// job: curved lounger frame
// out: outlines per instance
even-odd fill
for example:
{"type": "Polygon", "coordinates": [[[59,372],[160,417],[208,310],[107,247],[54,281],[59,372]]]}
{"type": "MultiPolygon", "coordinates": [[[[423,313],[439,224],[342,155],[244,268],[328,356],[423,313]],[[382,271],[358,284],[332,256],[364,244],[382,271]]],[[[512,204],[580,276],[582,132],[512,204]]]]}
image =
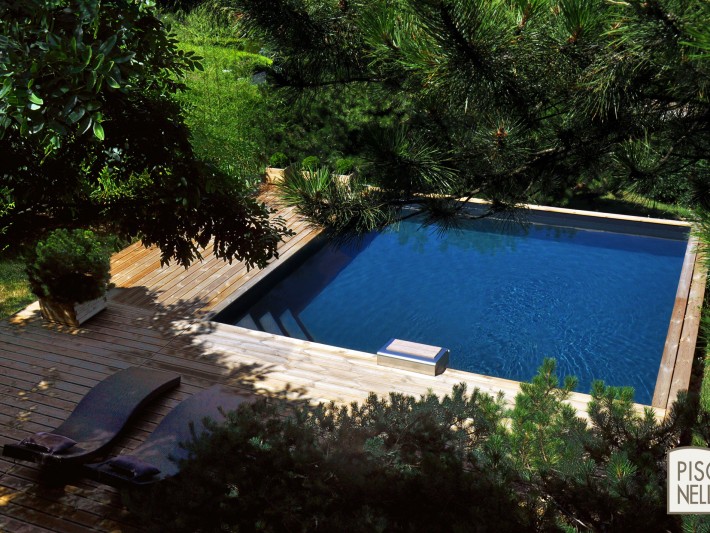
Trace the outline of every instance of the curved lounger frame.
{"type": "Polygon", "coordinates": [[[26,443],[29,439],[17,444],[8,444],[3,447],[3,455],[18,459],[56,466],[82,463],[98,456],[110,446],[133,416],[148,403],[163,393],[178,386],[181,379],[179,374],[141,367],[131,367],[113,374],[95,386],[82,398],[67,420],[50,433],[77,441],[74,445],[63,451],[57,452],[41,451],[37,446],[26,443]]]}
{"type": "Polygon", "coordinates": [[[180,461],[188,458],[190,452],[180,444],[189,442],[207,431],[204,424],[206,418],[217,421],[223,418],[224,413],[235,410],[243,403],[253,401],[250,397],[238,395],[232,391],[216,385],[184,400],[169,413],[164,418],[145,442],[129,454],[116,457],[100,463],[84,465],[84,474],[95,480],[118,488],[145,486],[178,474],[180,470],[180,461]],[[117,470],[115,460],[125,460],[151,467],[159,472],[146,475],[137,475],[122,468],[117,470]]]}

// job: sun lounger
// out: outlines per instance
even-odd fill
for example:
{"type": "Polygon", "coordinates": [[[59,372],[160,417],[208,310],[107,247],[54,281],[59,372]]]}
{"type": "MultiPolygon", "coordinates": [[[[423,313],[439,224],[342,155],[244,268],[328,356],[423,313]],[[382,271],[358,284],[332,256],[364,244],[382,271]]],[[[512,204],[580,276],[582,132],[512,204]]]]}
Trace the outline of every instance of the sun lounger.
{"type": "Polygon", "coordinates": [[[178,386],[181,379],[178,374],[142,367],[131,367],[113,374],[98,384],[86,394],[66,420],[53,431],[38,433],[16,444],[8,444],[3,447],[3,456],[49,465],[64,466],[81,463],[95,458],[104,452],[118,436],[127,423],[141,408],[161,394],[178,386]]]}
{"type": "Polygon", "coordinates": [[[180,403],[163,419],[146,441],[129,454],[121,455],[100,463],[84,465],[84,473],[89,477],[100,482],[117,487],[138,486],[148,485],[175,475],[180,471],[180,460],[188,458],[189,452],[182,444],[189,442],[206,431],[204,424],[206,418],[218,421],[223,419],[222,413],[235,410],[242,403],[251,401],[251,398],[238,395],[218,385],[193,395],[180,403]]]}

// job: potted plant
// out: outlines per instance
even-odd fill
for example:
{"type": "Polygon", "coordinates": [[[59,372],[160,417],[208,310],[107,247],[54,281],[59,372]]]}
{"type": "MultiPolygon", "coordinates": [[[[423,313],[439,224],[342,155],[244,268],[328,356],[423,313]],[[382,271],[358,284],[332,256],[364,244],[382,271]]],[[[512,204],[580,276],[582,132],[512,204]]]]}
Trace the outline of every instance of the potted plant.
{"type": "Polygon", "coordinates": [[[335,178],[342,184],[346,184],[350,183],[350,180],[356,170],[356,161],[352,158],[340,158],[335,161],[335,178]]]}
{"type": "Polygon", "coordinates": [[[279,152],[275,152],[269,159],[269,165],[265,171],[265,177],[266,183],[278,183],[283,181],[286,169],[289,164],[289,160],[285,153],[279,152]]]}
{"type": "Polygon", "coordinates": [[[47,238],[37,243],[27,266],[27,272],[31,290],[39,299],[42,316],[48,320],[77,327],[106,307],[106,293],[110,276],[110,254],[96,238],[92,231],[77,229],[73,230],[59,229],[50,233],[47,238]]]}
{"type": "Polygon", "coordinates": [[[317,172],[321,164],[319,156],[306,156],[301,162],[301,174],[308,179],[317,172]]]}

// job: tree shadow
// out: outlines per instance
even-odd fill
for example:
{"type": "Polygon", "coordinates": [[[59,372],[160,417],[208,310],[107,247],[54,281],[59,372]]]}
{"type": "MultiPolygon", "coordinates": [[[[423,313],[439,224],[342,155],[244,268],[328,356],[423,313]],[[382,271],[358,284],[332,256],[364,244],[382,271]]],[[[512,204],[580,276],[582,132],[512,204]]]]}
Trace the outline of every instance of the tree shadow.
{"type": "MultiPolygon", "coordinates": [[[[111,449],[112,454],[130,452],[147,436],[167,412],[189,395],[218,383],[230,387],[239,393],[277,403],[286,410],[311,403],[306,389],[286,383],[280,388],[265,385],[277,365],[254,356],[254,362],[247,363],[231,358],[228,350],[210,340],[211,334],[220,334],[220,325],[204,320],[207,298],[198,296],[167,305],[160,302],[160,295],[144,286],[111,290],[107,308],[77,329],[49,323],[41,318],[38,306],[33,304],[0,324],[0,346],[7,347],[7,356],[0,359],[7,396],[0,421],[0,444],[15,442],[38,431],[50,431],[59,425],[88,390],[109,374],[129,366],[145,366],[176,372],[182,375],[182,382],[179,388],[156,401],[130,423],[111,449]]],[[[130,529],[137,525],[125,512],[118,492],[75,476],[58,481],[55,476],[47,477],[38,465],[0,460],[0,498],[12,503],[1,510],[11,519],[22,519],[28,509],[33,509],[30,522],[38,526],[45,520],[76,520],[77,509],[90,508],[91,515],[101,519],[90,528],[100,530],[130,529]]],[[[234,349],[239,350],[239,340],[234,340],[234,349]]]]}

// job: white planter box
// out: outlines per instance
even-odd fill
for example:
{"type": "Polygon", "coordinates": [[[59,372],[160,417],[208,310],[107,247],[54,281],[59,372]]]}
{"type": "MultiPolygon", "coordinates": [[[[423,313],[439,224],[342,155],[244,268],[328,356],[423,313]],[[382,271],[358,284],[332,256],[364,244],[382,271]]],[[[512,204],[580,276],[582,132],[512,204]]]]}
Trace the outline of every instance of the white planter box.
{"type": "Polygon", "coordinates": [[[50,321],[74,327],[77,327],[107,307],[107,298],[104,294],[102,297],[77,304],[64,304],[41,298],[39,299],[41,313],[44,319],[50,321]]]}
{"type": "Polygon", "coordinates": [[[285,174],[286,169],[282,168],[270,167],[266,167],[265,172],[265,182],[268,184],[273,184],[283,182],[285,174]]]}

